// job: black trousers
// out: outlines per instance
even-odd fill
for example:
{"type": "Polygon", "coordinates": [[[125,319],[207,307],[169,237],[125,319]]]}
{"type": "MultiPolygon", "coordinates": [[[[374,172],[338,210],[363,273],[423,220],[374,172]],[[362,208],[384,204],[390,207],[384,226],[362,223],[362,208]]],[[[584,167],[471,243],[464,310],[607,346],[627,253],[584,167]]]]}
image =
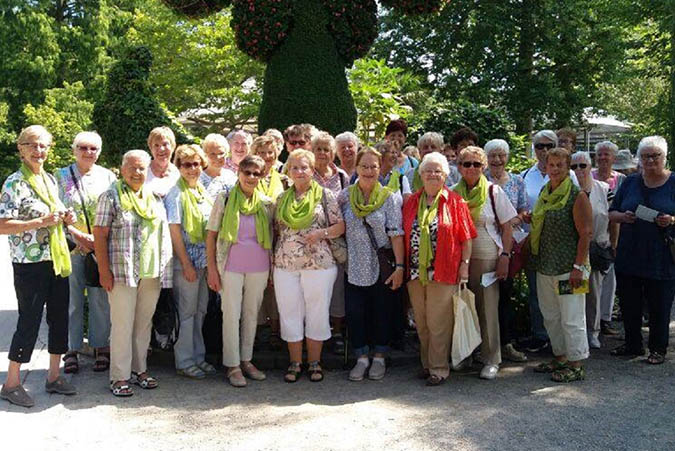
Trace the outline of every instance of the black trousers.
{"type": "Polygon", "coordinates": [[[649,337],[648,346],[650,351],[665,354],[668,346],[669,336],[669,325],[672,305],[675,294],[675,280],[657,280],[643,278],[617,273],[617,292],[621,306],[625,331],[626,345],[628,349],[636,351],[643,348],[643,339],[641,331],[643,308],[643,297],[646,301],[649,312],[649,337]]]}
{"type": "Polygon", "coordinates": [[[48,341],[48,353],[53,354],[65,354],[68,348],[69,290],[68,278],[56,276],[51,261],[22,264],[13,263],[14,283],[18,304],[18,310],[19,316],[16,329],[10,347],[9,360],[20,363],[25,363],[29,362],[36,342],[45,303],[47,307],[48,341]]]}
{"type": "Polygon", "coordinates": [[[516,314],[514,306],[514,302],[511,297],[513,290],[514,279],[508,277],[507,279],[499,281],[499,297],[500,295],[498,311],[500,334],[500,339],[502,346],[506,345],[516,339],[516,329],[515,322],[516,314]]]}
{"type": "Polygon", "coordinates": [[[400,290],[395,292],[378,280],[374,285],[365,287],[357,286],[348,282],[345,276],[345,302],[346,316],[351,344],[356,354],[368,354],[369,344],[374,345],[375,352],[386,352],[388,345],[392,338],[391,318],[396,308],[395,298],[400,290]]]}

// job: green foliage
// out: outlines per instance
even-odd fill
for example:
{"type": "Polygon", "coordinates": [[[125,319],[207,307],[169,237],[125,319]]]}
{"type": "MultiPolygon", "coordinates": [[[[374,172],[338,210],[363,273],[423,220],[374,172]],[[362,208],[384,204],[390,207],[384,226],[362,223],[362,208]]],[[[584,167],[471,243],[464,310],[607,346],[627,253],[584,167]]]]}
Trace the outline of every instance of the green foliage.
{"type": "Polygon", "coordinates": [[[103,139],[103,146],[106,150],[105,157],[112,163],[118,163],[126,150],[147,148],[147,136],[154,127],[168,125],[176,135],[177,143],[190,142],[181,126],[172,121],[170,116],[154,97],[154,88],[148,80],[153,57],[146,47],[130,47],[122,58],[111,67],[106,84],[105,94],[102,100],[95,105],[93,115],[94,126],[103,139]]]}
{"type": "Polygon", "coordinates": [[[51,173],[56,169],[70,164],[73,160],[71,147],[72,141],[76,134],[82,131],[90,129],[93,104],[85,99],[85,88],[82,82],[71,84],[65,82],[63,88],[55,88],[46,90],[45,102],[36,107],[30,104],[25,107],[24,112],[28,124],[39,124],[45,126],[53,136],[53,144],[44,168],[51,173]]]}
{"type": "Polygon", "coordinates": [[[172,8],[191,18],[200,18],[219,11],[227,7],[232,3],[231,0],[161,0],[172,8]]]}
{"type": "Polygon", "coordinates": [[[15,143],[17,136],[11,129],[8,119],[9,105],[6,103],[0,102],[0,182],[4,181],[7,176],[18,166],[18,152],[15,143]]]}
{"type": "Polygon", "coordinates": [[[370,141],[372,130],[376,141],[384,135],[386,124],[392,119],[400,117],[407,119],[412,110],[407,100],[411,93],[419,89],[419,78],[399,68],[389,68],[383,60],[367,59],[361,59],[356,61],[353,68],[348,71],[349,86],[358,114],[357,132],[362,142],[366,143],[370,141]]]}
{"type": "Polygon", "coordinates": [[[286,126],[296,123],[311,123],[322,129],[334,134],[347,130],[354,130],[356,125],[356,112],[346,79],[344,62],[339,56],[331,36],[326,29],[328,18],[327,10],[316,1],[308,0],[297,0],[293,8],[294,25],[288,37],[269,61],[265,73],[264,95],[258,120],[260,130],[275,128],[283,130],[286,126]]]}
{"type": "Polygon", "coordinates": [[[407,14],[419,14],[437,11],[444,3],[448,3],[450,0],[382,0],[381,3],[388,7],[400,9],[407,14]]]}
{"type": "Polygon", "coordinates": [[[328,28],[333,37],[339,53],[348,67],[357,59],[365,56],[377,36],[377,6],[375,0],[363,0],[359,1],[347,0],[322,0],[323,5],[327,8],[331,17],[328,28]]]}
{"type": "Polygon", "coordinates": [[[234,27],[237,43],[240,49],[252,57],[261,61],[268,61],[287,36],[292,25],[293,17],[293,0],[249,0],[247,1],[235,1],[233,9],[234,27]]]}

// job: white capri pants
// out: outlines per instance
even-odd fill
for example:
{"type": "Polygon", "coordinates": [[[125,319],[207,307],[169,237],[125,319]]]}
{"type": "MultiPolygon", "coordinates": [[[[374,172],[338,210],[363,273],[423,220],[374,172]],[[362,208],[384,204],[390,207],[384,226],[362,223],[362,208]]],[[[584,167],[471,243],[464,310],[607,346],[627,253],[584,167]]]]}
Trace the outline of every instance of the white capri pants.
{"type": "Polygon", "coordinates": [[[289,271],[274,267],[274,282],[275,292],[279,314],[281,339],[288,342],[297,342],[302,341],[304,337],[317,341],[325,341],[331,337],[329,318],[329,310],[334,283],[337,276],[337,266],[326,269],[289,271]]]}

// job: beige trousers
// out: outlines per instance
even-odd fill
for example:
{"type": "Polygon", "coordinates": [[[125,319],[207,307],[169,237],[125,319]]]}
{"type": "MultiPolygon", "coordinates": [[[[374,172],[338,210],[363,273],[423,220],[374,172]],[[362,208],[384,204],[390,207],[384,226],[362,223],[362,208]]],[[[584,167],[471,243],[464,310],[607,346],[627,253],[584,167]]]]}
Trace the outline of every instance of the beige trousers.
{"type": "Polygon", "coordinates": [[[253,348],[257,326],[258,313],[262,303],[264,290],[268,283],[269,271],[242,274],[226,271],[221,275],[221,306],[223,321],[222,335],[223,339],[223,365],[229,367],[239,366],[241,361],[248,361],[252,359],[253,348]]]}
{"type": "Polygon", "coordinates": [[[475,302],[479,320],[482,341],[480,346],[481,356],[485,364],[498,365],[501,363],[501,354],[499,320],[498,308],[499,304],[499,283],[496,282],[486,288],[481,285],[481,278],[484,273],[495,271],[497,260],[493,259],[488,260],[478,259],[471,259],[469,267],[469,281],[468,286],[475,296],[475,302]]]}
{"type": "Polygon", "coordinates": [[[449,359],[454,321],[454,313],[452,296],[457,292],[458,286],[431,281],[425,287],[416,279],[408,282],[407,286],[414,313],[415,321],[420,342],[420,355],[423,368],[428,369],[430,373],[446,379],[449,374],[449,359]]]}
{"type": "Polygon", "coordinates": [[[110,349],[111,354],[110,375],[110,381],[120,381],[130,379],[132,371],[140,374],[147,370],[147,352],[151,337],[152,319],[160,292],[160,285],[159,278],[141,279],[137,287],[131,287],[118,283],[114,284],[112,291],[108,295],[110,306],[111,326],[110,349]]]}

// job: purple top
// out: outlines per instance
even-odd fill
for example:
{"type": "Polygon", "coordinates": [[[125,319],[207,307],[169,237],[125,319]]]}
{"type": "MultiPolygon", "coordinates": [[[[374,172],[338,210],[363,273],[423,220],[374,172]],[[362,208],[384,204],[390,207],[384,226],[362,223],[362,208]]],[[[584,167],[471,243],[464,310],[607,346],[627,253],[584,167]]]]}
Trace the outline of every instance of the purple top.
{"type": "Polygon", "coordinates": [[[255,224],[255,216],[251,215],[240,215],[240,221],[237,239],[237,242],[232,244],[229,250],[228,258],[225,267],[225,271],[237,273],[251,273],[268,271],[270,266],[270,251],[266,250],[258,243],[257,238],[255,224]]]}

